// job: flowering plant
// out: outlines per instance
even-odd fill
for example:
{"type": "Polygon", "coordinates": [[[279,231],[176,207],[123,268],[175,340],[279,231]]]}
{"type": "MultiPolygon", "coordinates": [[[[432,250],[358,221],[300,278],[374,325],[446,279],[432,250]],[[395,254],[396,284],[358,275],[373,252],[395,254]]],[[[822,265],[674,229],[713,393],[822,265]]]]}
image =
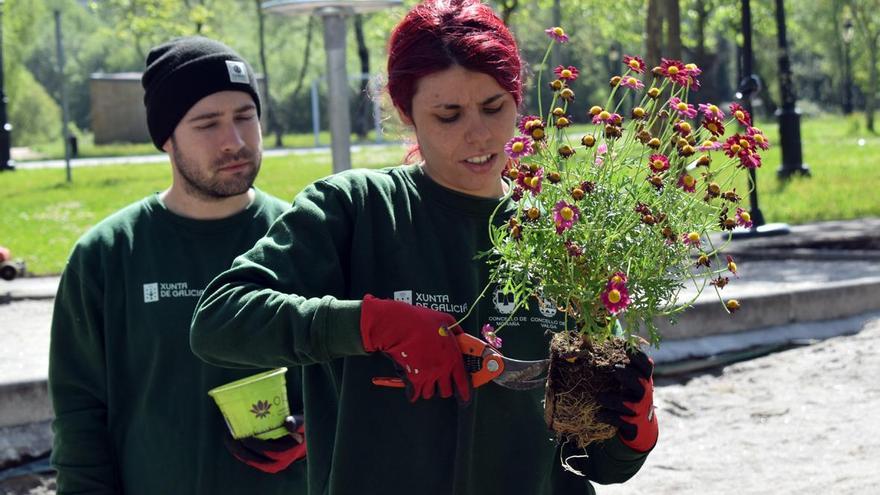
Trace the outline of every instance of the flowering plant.
{"type": "MultiPolygon", "coordinates": [[[[688,104],[688,95],[699,88],[700,69],[695,65],[664,59],[646,75],[649,66],[638,56],[624,56],[624,71],[610,80],[611,92],[604,104],[575,111],[575,95],[569,84],[580,75],[577,66],[556,67],[549,85],[553,97],[547,112],[521,117],[518,134],[507,143],[506,151],[511,161],[505,173],[513,185],[509,193],[516,204],[515,215],[491,228],[492,251],[488,255],[492,280],[512,297],[518,309],[530,303],[553,304],[564,313],[567,333],[582,336],[595,343],[610,341],[617,333],[630,347],[638,345],[640,327],[653,345],[660,344],[654,317],[673,317],[694,302],[676,303],[678,293],[690,279],[700,292],[709,284],[718,292],[736,272],[736,263],[728,256],[725,261],[707,234],[712,231],[752,226],[748,212],[739,205],[741,198],[733,186],[740,171],[761,166],[760,151],[768,149],[768,140],[745,109],[734,102],[726,112],[714,104],[688,104]],[[585,135],[572,135],[571,124],[585,117],[589,127],[585,135]],[[745,130],[725,134],[738,124],[745,130]],[[638,104],[628,109],[626,102],[631,99],[638,104]]],[[[551,41],[541,66],[545,63],[554,45],[569,39],[562,28],[547,29],[551,41]]],[[[484,327],[483,332],[491,343],[505,324],[498,328],[484,327]]],[[[722,304],[728,313],[740,308],[736,299],[722,304]]],[[[538,79],[539,109],[541,104],[542,70],[538,79]]]]}

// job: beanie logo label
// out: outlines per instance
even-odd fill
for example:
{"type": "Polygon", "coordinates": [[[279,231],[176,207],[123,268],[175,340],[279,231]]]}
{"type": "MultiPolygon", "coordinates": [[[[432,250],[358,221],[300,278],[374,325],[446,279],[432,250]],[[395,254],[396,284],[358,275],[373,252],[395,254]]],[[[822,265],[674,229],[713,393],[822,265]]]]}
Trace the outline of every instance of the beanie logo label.
{"type": "Polygon", "coordinates": [[[230,82],[237,83],[249,84],[249,77],[244,63],[239,61],[225,60],[228,71],[230,82]]]}

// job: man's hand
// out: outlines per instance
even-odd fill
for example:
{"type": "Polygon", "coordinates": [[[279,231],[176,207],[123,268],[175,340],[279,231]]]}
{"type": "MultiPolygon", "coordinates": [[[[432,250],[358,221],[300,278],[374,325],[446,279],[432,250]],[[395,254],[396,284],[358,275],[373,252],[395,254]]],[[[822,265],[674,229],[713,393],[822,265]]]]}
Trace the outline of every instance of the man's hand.
{"type": "Polygon", "coordinates": [[[364,349],[368,352],[381,352],[394,362],[395,368],[406,385],[407,396],[412,403],[420,398],[431,399],[438,390],[441,397],[448,398],[455,394],[462,403],[469,402],[471,395],[470,377],[464,366],[463,357],[455,336],[463,331],[458,327],[452,328],[456,321],[451,315],[398,301],[378,299],[367,294],[363,300],[361,318],[361,333],[364,349]]]}
{"type": "Polygon", "coordinates": [[[226,447],[237,459],[250,466],[261,471],[274,474],[286,468],[295,461],[306,457],[306,447],[303,415],[295,415],[286,417],[284,425],[290,434],[271,440],[262,440],[255,437],[247,437],[235,441],[227,430],[224,440],[226,447]]]}
{"type": "Polygon", "coordinates": [[[653,406],[653,361],[640,350],[627,352],[631,362],[625,366],[619,366],[613,373],[620,385],[620,390],[601,394],[598,398],[602,408],[598,414],[600,421],[619,427],[618,434],[624,444],[640,452],[646,452],[652,449],[658,439],[658,423],[653,406]]]}

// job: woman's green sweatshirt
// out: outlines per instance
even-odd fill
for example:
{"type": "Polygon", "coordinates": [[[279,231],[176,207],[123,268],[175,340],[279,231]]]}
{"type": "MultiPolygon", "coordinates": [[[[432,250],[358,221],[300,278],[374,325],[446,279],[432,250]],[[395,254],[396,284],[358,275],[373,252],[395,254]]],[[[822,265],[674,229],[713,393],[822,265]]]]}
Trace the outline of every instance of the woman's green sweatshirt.
{"type": "MultiPolygon", "coordinates": [[[[372,377],[394,375],[393,361],[380,354],[365,354],[359,331],[360,303],[365,294],[405,301],[463,317],[487,283],[488,267],[475,255],[489,249],[488,220],[500,201],[473,197],[443,188],[427,177],[417,165],[376,171],[354,170],[323,179],[306,188],[259,242],[206,288],[194,316],[191,341],[195,353],[212,364],[266,366],[303,364],[310,494],[554,494],[593,493],[588,479],[601,483],[624,482],[639,469],[647,454],[635,453],[616,438],[590,447],[585,457],[571,458],[571,465],[587,474],[584,479],[562,469],[560,459],[585,453],[567,447],[560,451],[543,422],[543,390],[515,391],[490,383],[478,389],[468,407],[460,407],[454,399],[432,399],[409,403],[402,390],[373,386],[372,377]]],[[[519,359],[540,359],[548,356],[548,330],[562,330],[562,316],[553,307],[533,307],[517,316],[501,333],[504,355],[519,359]]],[[[484,324],[504,321],[513,305],[491,286],[462,326],[475,335],[484,324]]]]}

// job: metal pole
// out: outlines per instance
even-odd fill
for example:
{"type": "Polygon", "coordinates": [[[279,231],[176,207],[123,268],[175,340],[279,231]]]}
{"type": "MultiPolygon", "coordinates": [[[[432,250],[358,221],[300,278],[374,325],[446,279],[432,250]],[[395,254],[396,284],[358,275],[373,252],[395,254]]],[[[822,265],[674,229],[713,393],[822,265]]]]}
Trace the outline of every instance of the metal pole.
{"type": "Polygon", "coordinates": [[[56,42],[57,59],[60,84],[60,93],[62,105],[62,138],[64,142],[66,171],[66,178],[67,182],[72,182],[72,174],[70,160],[70,143],[68,133],[68,106],[64,81],[65,77],[64,73],[65,61],[63,46],[61,26],[61,15],[59,10],[54,10],[56,42]]]}
{"type": "Polygon", "coordinates": [[[853,21],[848,17],[844,20],[842,38],[844,45],[844,67],[843,110],[844,115],[848,115],[852,113],[853,109],[852,94],[852,77],[850,45],[852,41],[853,29],[853,21]]]}
{"type": "MultiPolygon", "coordinates": [[[[753,92],[758,89],[757,79],[753,74],[753,57],[750,0],[742,0],[742,22],[743,40],[742,63],[742,77],[738,94],[741,98],[743,107],[751,114],[752,110],[751,98],[753,92]]],[[[765,224],[764,218],[759,206],[756,173],[754,168],[748,169],[750,188],[749,196],[750,206],[750,213],[753,224],[753,230],[765,224]]]]}
{"type": "Polygon", "coordinates": [[[782,179],[787,179],[795,174],[810,176],[809,168],[802,163],[802,151],[800,131],[800,117],[796,107],[796,98],[787,46],[784,7],[784,0],[776,0],[776,17],[779,52],[778,63],[779,67],[780,89],[782,104],[776,113],[779,121],[782,162],[781,166],[777,171],[777,175],[782,179]]]}
{"type": "MultiPolygon", "coordinates": [[[[742,100],[742,105],[751,115],[752,111],[751,98],[752,94],[760,91],[761,81],[753,72],[753,59],[751,13],[749,0],[742,0],[742,27],[743,35],[742,60],[741,66],[742,70],[740,86],[735,96],[742,100]]],[[[789,226],[781,223],[766,224],[758,202],[757,180],[755,169],[751,168],[748,170],[750,186],[749,197],[751,219],[753,223],[751,229],[739,231],[735,230],[730,235],[735,239],[761,236],[782,235],[790,232],[789,226]]]]}
{"type": "Polygon", "coordinates": [[[312,122],[314,141],[315,147],[320,147],[320,114],[319,93],[318,88],[319,80],[314,78],[311,85],[311,98],[312,122]]]}
{"type": "Polygon", "coordinates": [[[346,18],[345,13],[342,9],[326,8],[316,12],[322,16],[324,27],[324,42],[327,55],[328,91],[328,106],[331,110],[329,115],[331,135],[331,149],[333,161],[333,172],[337,173],[351,168],[350,147],[350,138],[351,134],[348,79],[346,69],[346,18]]]}
{"type": "Polygon", "coordinates": [[[7,97],[4,90],[3,40],[2,20],[4,1],[0,0],[0,172],[15,170],[14,162],[11,159],[11,134],[12,126],[7,121],[7,97]]]}

